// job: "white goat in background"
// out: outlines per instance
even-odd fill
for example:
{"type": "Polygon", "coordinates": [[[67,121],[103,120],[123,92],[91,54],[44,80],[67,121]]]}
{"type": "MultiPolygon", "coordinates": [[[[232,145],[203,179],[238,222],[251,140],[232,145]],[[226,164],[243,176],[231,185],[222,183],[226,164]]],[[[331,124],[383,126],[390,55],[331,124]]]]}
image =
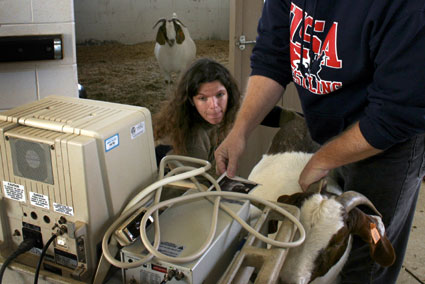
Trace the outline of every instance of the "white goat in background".
{"type": "Polygon", "coordinates": [[[371,258],[381,265],[386,266],[391,266],[395,259],[394,249],[385,235],[385,229],[380,216],[367,215],[355,207],[362,204],[368,206],[379,215],[380,215],[371,202],[364,196],[356,192],[346,192],[342,194],[336,182],[330,177],[328,181],[330,189],[325,190],[321,188],[316,192],[303,192],[298,183],[300,173],[312,155],[300,152],[286,152],[273,155],[264,155],[262,159],[253,169],[248,179],[260,184],[251,194],[256,195],[271,201],[276,201],[293,205],[300,208],[300,220],[306,231],[306,239],[301,246],[289,249],[283,268],[280,274],[280,283],[295,283],[300,284],[315,283],[338,283],[338,276],[349,255],[351,249],[352,235],[357,235],[370,245],[371,258]]]}
{"type": "Polygon", "coordinates": [[[173,13],[172,19],[168,20],[164,18],[159,19],[153,27],[154,28],[159,24],[161,24],[158,29],[156,37],[156,41],[154,53],[159,65],[161,72],[164,77],[166,83],[171,83],[171,72],[181,72],[195,59],[196,53],[196,46],[190,35],[188,30],[182,22],[177,17],[176,13],[173,13]]]}

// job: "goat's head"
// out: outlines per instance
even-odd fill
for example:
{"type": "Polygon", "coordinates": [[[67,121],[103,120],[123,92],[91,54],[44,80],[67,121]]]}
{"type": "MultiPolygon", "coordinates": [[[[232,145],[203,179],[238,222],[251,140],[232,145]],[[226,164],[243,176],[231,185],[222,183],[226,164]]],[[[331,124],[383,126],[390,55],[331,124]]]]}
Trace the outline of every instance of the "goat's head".
{"type": "Polygon", "coordinates": [[[394,249],[385,234],[385,229],[380,214],[369,200],[360,193],[350,191],[337,196],[328,194],[324,192],[320,193],[308,191],[289,195],[283,195],[278,198],[278,202],[294,205],[301,208],[301,221],[307,232],[306,241],[299,247],[291,249],[281,274],[283,281],[291,283],[303,278],[306,283],[324,275],[342,259],[342,264],[338,264],[341,268],[347,257],[347,249],[351,244],[351,235],[357,235],[370,246],[371,258],[382,266],[390,266],[395,262],[395,256],[394,249]],[[368,205],[378,216],[367,215],[357,208],[360,205],[368,205]],[[282,275],[288,271],[292,271],[290,276],[282,275]]]}
{"type": "Polygon", "coordinates": [[[159,24],[161,25],[158,29],[156,37],[156,42],[161,45],[165,45],[167,43],[171,48],[175,43],[180,44],[185,40],[185,35],[183,29],[184,25],[177,17],[174,12],[172,19],[168,20],[164,18],[158,20],[153,27],[154,28],[159,24]]]}

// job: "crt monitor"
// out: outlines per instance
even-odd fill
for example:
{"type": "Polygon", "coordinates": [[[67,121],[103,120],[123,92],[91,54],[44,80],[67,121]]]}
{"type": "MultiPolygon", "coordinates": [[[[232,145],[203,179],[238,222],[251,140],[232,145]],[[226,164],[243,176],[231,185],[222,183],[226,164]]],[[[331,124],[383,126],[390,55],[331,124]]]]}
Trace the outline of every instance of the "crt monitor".
{"type": "Polygon", "coordinates": [[[26,238],[36,238],[36,247],[17,261],[34,268],[43,247],[55,231],[60,227],[64,231],[48,249],[43,268],[74,279],[85,281],[93,276],[100,253],[99,246],[104,232],[130,199],[146,186],[155,181],[157,171],[150,113],[146,108],[91,100],[56,96],[52,96],[0,113],[0,250],[3,258],[12,251],[26,238]]]}

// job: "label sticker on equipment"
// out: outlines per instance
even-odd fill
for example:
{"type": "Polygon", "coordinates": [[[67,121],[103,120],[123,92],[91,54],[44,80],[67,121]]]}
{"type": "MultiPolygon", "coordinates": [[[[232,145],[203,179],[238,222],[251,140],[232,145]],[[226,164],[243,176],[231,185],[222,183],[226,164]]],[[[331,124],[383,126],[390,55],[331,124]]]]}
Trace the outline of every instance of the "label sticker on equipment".
{"type": "Polygon", "coordinates": [[[26,202],[25,189],[23,185],[21,185],[13,183],[7,181],[3,181],[3,188],[6,199],[7,198],[21,202],[26,202]]]}
{"type": "Polygon", "coordinates": [[[168,256],[173,257],[178,257],[184,249],[184,246],[177,245],[173,243],[167,242],[160,242],[160,244],[158,250],[161,253],[168,256]]]}
{"type": "Polygon", "coordinates": [[[114,135],[108,138],[104,141],[105,145],[105,151],[107,152],[119,146],[119,135],[117,134],[114,135]]]}
{"type": "Polygon", "coordinates": [[[70,216],[74,216],[74,212],[72,207],[56,203],[53,203],[53,205],[54,211],[60,213],[65,214],[70,216]]]}
{"type": "Polygon", "coordinates": [[[49,209],[49,200],[48,196],[41,194],[33,192],[30,192],[30,201],[31,205],[32,205],[40,207],[47,209],[49,209]]]}
{"type": "Polygon", "coordinates": [[[133,139],[142,134],[145,132],[145,122],[143,121],[139,123],[132,127],[131,127],[130,131],[131,135],[131,139],[133,139]]]}
{"type": "Polygon", "coordinates": [[[141,270],[140,273],[140,283],[164,283],[162,282],[161,282],[164,278],[163,274],[158,274],[154,272],[150,272],[145,270],[141,270]]]}

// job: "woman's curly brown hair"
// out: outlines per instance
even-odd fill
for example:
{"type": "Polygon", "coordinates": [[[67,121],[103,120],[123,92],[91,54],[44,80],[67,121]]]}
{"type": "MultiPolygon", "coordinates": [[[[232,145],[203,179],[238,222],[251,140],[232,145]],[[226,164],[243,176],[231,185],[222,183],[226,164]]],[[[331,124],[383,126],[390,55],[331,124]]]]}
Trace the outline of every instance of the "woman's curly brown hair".
{"type": "Polygon", "coordinates": [[[172,95],[171,99],[164,103],[160,111],[153,117],[154,123],[154,136],[156,140],[166,137],[170,137],[172,142],[173,152],[176,154],[183,155],[187,154],[185,139],[190,136],[193,129],[201,123],[207,122],[202,118],[193,104],[193,97],[197,95],[199,88],[201,84],[215,81],[219,81],[227,90],[228,96],[227,108],[223,120],[220,124],[219,133],[224,137],[230,129],[233,123],[241,102],[241,94],[235,80],[228,70],[221,64],[211,59],[203,58],[194,62],[182,75],[172,95]]]}

